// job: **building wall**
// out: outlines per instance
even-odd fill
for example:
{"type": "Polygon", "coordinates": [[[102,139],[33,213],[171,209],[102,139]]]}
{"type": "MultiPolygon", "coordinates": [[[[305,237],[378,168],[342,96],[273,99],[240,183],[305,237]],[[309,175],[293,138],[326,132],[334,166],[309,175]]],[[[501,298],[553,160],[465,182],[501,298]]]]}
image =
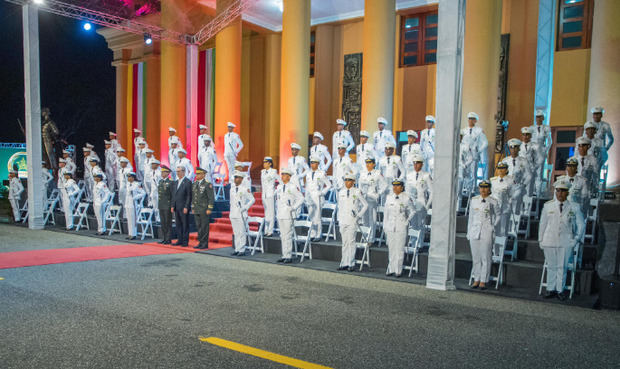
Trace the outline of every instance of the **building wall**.
{"type": "Polygon", "coordinates": [[[550,116],[550,125],[557,126],[566,126],[583,125],[588,115],[588,108],[587,103],[589,87],[590,63],[590,49],[580,49],[576,50],[560,51],[554,53],[553,83],[553,92],[550,116]]]}

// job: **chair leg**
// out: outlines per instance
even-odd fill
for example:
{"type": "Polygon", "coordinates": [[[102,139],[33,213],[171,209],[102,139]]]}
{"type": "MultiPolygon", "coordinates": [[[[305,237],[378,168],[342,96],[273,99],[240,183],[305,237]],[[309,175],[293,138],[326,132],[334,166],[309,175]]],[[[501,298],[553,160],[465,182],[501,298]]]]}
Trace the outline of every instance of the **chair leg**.
{"type": "Polygon", "coordinates": [[[540,284],[539,289],[539,296],[542,293],[543,283],[545,275],[545,273],[547,269],[547,263],[545,262],[543,266],[543,270],[541,276],[540,284]]]}

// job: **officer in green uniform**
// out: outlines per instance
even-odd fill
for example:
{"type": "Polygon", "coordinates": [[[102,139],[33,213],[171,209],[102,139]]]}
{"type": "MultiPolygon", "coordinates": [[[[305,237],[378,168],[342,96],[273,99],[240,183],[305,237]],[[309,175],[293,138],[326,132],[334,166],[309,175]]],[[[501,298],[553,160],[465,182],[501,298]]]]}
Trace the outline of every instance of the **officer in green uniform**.
{"type": "Polygon", "coordinates": [[[171,170],[167,166],[163,165],[161,167],[161,179],[158,184],[158,207],[160,218],[160,231],[162,235],[162,241],[158,242],[161,244],[171,244],[172,218],[173,215],[171,211],[172,186],[174,181],[169,178],[171,170]]]}
{"type": "Polygon", "coordinates": [[[207,180],[205,178],[206,170],[197,166],[196,171],[196,177],[195,181],[192,185],[192,206],[195,222],[198,232],[198,239],[199,243],[194,249],[208,249],[209,230],[210,216],[214,207],[215,198],[212,184],[207,180]]]}

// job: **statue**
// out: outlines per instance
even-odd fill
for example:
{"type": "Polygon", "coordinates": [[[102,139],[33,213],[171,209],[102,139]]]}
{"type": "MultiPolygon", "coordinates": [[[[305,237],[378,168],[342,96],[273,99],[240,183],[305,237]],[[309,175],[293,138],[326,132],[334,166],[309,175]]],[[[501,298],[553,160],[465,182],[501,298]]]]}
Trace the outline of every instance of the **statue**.
{"type": "Polygon", "coordinates": [[[59,131],[55,123],[51,118],[50,108],[43,108],[41,113],[42,115],[42,122],[41,126],[42,132],[43,159],[48,163],[49,167],[54,169],[54,171],[58,169],[58,164],[54,149],[58,141],[59,131]]]}

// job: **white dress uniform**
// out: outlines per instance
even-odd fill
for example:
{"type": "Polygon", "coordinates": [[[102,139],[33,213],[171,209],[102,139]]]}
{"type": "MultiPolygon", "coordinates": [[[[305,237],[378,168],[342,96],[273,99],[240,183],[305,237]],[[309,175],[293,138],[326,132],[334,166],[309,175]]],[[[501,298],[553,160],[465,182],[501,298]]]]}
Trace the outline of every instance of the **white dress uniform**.
{"type": "Polygon", "coordinates": [[[179,160],[178,153],[181,149],[178,145],[177,148],[170,148],[168,154],[168,158],[171,171],[172,180],[176,180],[176,170],[177,164],[179,160]]]}
{"type": "Polygon", "coordinates": [[[142,206],[142,201],[146,194],[141,185],[136,179],[134,182],[127,181],[126,185],[125,202],[124,201],[125,214],[127,221],[128,235],[132,237],[137,237],[137,219],[142,206]]]}
{"type": "Polygon", "coordinates": [[[420,205],[416,207],[416,213],[412,220],[412,227],[416,230],[422,230],[425,224],[426,217],[428,210],[431,207],[433,194],[432,189],[432,179],[430,173],[422,171],[422,170],[418,172],[414,170],[407,174],[406,185],[406,191],[412,195],[415,191],[416,197],[414,200],[420,205]]]}
{"type": "Polygon", "coordinates": [[[333,165],[333,183],[336,190],[340,190],[344,185],[344,175],[351,173],[356,174],[357,172],[356,167],[353,162],[349,155],[346,155],[342,157],[339,156],[334,158],[333,165]]]}
{"type": "Polygon", "coordinates": [[[186,157],[182,158],[179,158],[177,162],[176,163],[175,170],[177,166],[181,166],[185,168],[185,177],[186,177],[191,181],[193,181],[195,176],[194,169],[192,165],[190,160],[186,157]]]}
{"type": "Polygon", "coordinates": [[[365,160],[368,158],[374,158],[374,146],[368,142],[364,144],[358,144],[356,147],[356,161],[359,168],[359,172],[365,171],[365,160]]]}
{"type": "Polygon", "coordinates": [[[571,184],[568,200],[577,204],[579,204],[581,210],[583,214],[586,214],[589,207],[590,193],[587,181],[582,175],[576,174],[572,177],[567,174],[557,178],[556,180],[562,180],[571,184]]]}
{"type": "Polygon", "coordinates": [[[66,225],[66,229],[69,230],[73,229],[73,218],[74,208],[77,202],[76,197],[80,190],[74,179],[71,178],[65,181],[64,186],[65,195],[63,201],[63,205],[65,216],[66,225]]]}
{"type": "Polygon", "coordinates": [[[146,159],[146,154],[145,150],[147,149],[146,145],[145,148],[140,149],[142,148],[137,147],[134,156],[134,162],[136,166],[136,172],[137,180],[142,181],[144,180],[144,170],[146,159]]]}
{"type": "Polygon", "coordinates": [[[297,156],[293,156],[288,159],[288,167],[293,173],[290,182],[296,184],[301,191],[304,187],[303,184],[303,180],[310,169],[307,163],[305,158],[298,155],[297,156]]]}
{"type": "Polygon", "coordinates": [[[499,219],[496,230],[496,235],[501,236],[505,236],[509,226],[510,216],[512,212],[511,201],[515,187],[515,183],[511,175],[507,175],[503,177],[498,176],[492,177],[490,181],[491,183],[492,193],[491,197],[495,198],[497,202],[498,208],[496,215],[499,219]]]}
{"type": "Polygon", "coordinates": [[[400,276],[404,259],[404,249],[407,242],[408,228],[409,224],[415,213],[412,200],[406,192],[402,192],[398,196],[392,191],[386,198],[384,209],[384,217],[383,226],[386,237],[386,242],[388,249],[388,266],[386,274],[394,274],[400,276]]]}
{"type": "MultiPolygon", "coordinates": [[[[198,137],[198,154],[199,154],[205,151],[207,148],[204,143],[205,139],[208,138],[210,139],[210,136],[207,134],[200,134],[198,137]]],[[[201,166],[203,165],[200,165],[201,168],[205,169],[207,169],[201,166]]],[[[212,145],[208,146],[211,147],[212,145]]]]}
{"type": "MultiPolygon", "coordinates": [[[[151,165],[154,160],[156,160],[154,156],[152,154],[151,157],[145,157],[143,164],[143,179],[144,189],[149,197],[152,190],[151,183],[152,185],[152,172],[151,165]]],[[[156,187],[155,190],[157,190],[156,187]]]]}
{"type": "Polygon", "coordinates": [[[243,185],[238,186],[233,182],[230,189],[230,213],[229,217],[232,224],[234,236],[234,251],[240,253],[244,253],[246,249],[247,237],[247,212],[251,206],[255,203],[255,199],[249,188],[243,185]]]}
{"type": "Polygon", "coordinates": [[[416,155],[422,155],[421,146],[416,143],[411,144],[406,144],[402,146],[401,153],[402,162],[405,169],[406,173],[412,172],[414,170],[413,165],[413,157],[416,155]]]}
{"type": "Polygon", "coordinates": [[[434,164],[435,138],[436,134],[435,128],[426,129],[422,130],[420,134],[420,145],[422,153],[424,160],[424,165],[423,170],[432,174],[433,176],[434,164]]]}
{"type": "Polygon", "coordinates": [[[24,191],[24,188],[19,178],[15,177],[10,179],[9,185],[9,189],[8,198],[12,208],[15,221],[17,222],[21,220],[20,209],[20,205],[21,195],[24,191]]]}
{"type": "Polygon", "coordinates": [[[539,228],[538,241],[545,255],[545,260],[547,264],[547,291],[552,291],[563,292],[565,283],[567,266],[571,255],[577,243],[581,241],[585,227],[584,218],[582,213],[578,204],[568,201],[561,202],[555,199],[545,203],[541,215],[539,228]]]}
{"type": "MultiPolygon", "coordinates": [[[[172,143],[175,142],[178,144],[177,148],[183,148],[183,147],[182,143],[179,137],[175,135],[168,137],[168,147],[170,148],[172,143]]],[[[173,131],[176,132],[176,130],[173,131]]]]}
{"type": "MultiPolygon", "coordinates": [[[[156,169],[148,168],[149,173],[150,183],[149,185],[151,189],[150,193],[148,194],[149,204],[153,208],[154,212],[158,213],[158,185],[161,180],[161,168],[157,167],[156,169]]],[[[156,213],[156,219],[159,219],[159,215],[156,213]]]]}
{"type": "Polygon", "coordinates": [[[276,193],[277,218],[279,226],[282,251],[282,259],[291,259],[292,255],[293,241],[293,226],[296,212],[302,205],[304,201],[304,198],[297,186],[290,182],[287,184],[281,183],[277,186],[276,193]]]}
{"type": "Polygon", "coordinates": [[[508,165],[508,173],[512,176],[514,183],[511,196],[512,212],[514,214],[520,214],[523,197],[526,192],[527,186],[531,183],[532,179],[531,167],[525,158],[519,156],[515,157],[510,156],[503,159],[501,162],[508,165]]]}
{"type": "Polygon", "coordinates": [[[64,189],[65,179],[63,174],[65,170],[66,166],[61,168],[59,166],[58,173],[58,179],[56,183],[56,186],[59,192],[59,196],[61,211],[65,212],[64,211],[64,198],[66,194],[65,190],[64,189]]]}
{"type": "MultiPolygon", "coordinates": [[[[601,168],[607,160],[608,158],[607,150],[606,150],[602,139],[595,136],[590,139],[590,148],[587,153],[593,156],[597,161],[597,168],[601,168]]],[[[577,151],[577,148],[574,150],[577,151]]]]}
{"type": "Polygon", "coordinates": [[[133,169],[130,163],[127,163],[127,166],[124,168],[120,167],[117,174],[117,178],[119,186],[118,196],[120,205],[123,205],[125,201],[127,190],[127,174],[133,171],[133,169]]]}
{"type": "Polygon", "coordinates": [[[205,169],[206,173],[206,178],[210,183],[214,183],[213,180],[213,174],[217,161],[216,151],[212,145],[202,149],[202,151],[198,153],[199,166],[204,169],[205,169]]]}
{"type": "MultiPolygon", "coordinates": [[[[479,162],[485,164],[487,160],[487,155],[488,141],[485,134],[481,128],[477,126],[461,129],[462,138],[461,142],[460,165],[460,169],[461,176],[460,180],[462,184],[461,188],[468,191],[472,191],[474,189],[476,180],[476,174],[479,162]]],[[[483,175],[486,179],[486,174],[483,175]]]]}
{"type": "Polygon", "coordinates": [[[113,152],[116,152],[116,149],[120,147],[120,144],[119,144],[117,139],[115,137],[114,139],[110,139],[111,148],[113,152]]]}
{"type": "Polygon", "coordinates": [[[337,214],[342,243],[342,253],[340,265],[341,268],[346,267],[355,268],[356,234],[359,222],[363,217],[368,208],[368,205],[360,189],[352,187],[351,189],[343,188],[339,191],[338,198],[338,214],[337,214]]]}
{"type": "Polygon", "coordinates": [[[264,212],[265,226],[265,235],[271,235],[273,232],[275,221],[275,197],[276,181],[280,179],[277,170],[270,168],[270,169],[261,169],[261,192],[262,201],[265,213],[264,212]]]}
{"type": "Polygon", "coordinates": [[[542,189],[542,179],[544,164],[547,162],[548,152],[552,144],[551,130],[549,125],[538,125],[535,123],[529,127],[532,135],[532,141],[537,144],[538,151],[537,154],[537,162],[538,166],[534,175],[535,181],[535,187],[536,193],[541,193],[542,189]]]}
{"type": "Polygon", "coordinates": [[[67,171],[74,173],[75,173],[77,168],[75,163],[71,157],[70,156],[66,158],[65,159],[66,163],[65,167],[67,171]]]}
{"type": "MultiPolygon", "coordinates": [[[[488,283],[492,262],[492,249],[494,241],[494,230],[499,221],[499,205],[495,199],[491,196],[484,198],[479,195],[472,198],[469,213],[468,222],[467,239],[469,239],[472,256],[472,275],[475,282],[488,283]]],[[[496,188],[493,188],[494,193],[496,188]]]]}
{"type": "Polygon", "coordinates": [[[93,206],[95,215],[97,220],[98,228],[98,232],[101,233],[106,232],[106,226],[105,217],[106,207],[108,203],[112,196],[105,182],[102,180],[95,184],[94,188],[93,199],[93,206]]]}
{"type": "Polygon", "coordinates": [[[385,155],[385,147],[387,143],[391,143],[396,148],[396,142],[393,136],[391,131],[385,129],[374,132],[373,136],[374,150],[374,157],[377,159],[383,158],[385,155]]]}
{"type": "MultiPolygon", "coordinates": [[[[592,123],[596,126],[597,130],[595,136],[596,137],[602,140],[606,151],[610,149],[614,142],[614,139],[610,123],[601,120],[599,123],[592,121],[592,123]]],[[[583,137],[587,136],[584,129],[583,137]]]]}
{"type": "Polygon", "coordinates": [[[229,173],[229,180],[230,182],[234,172],[234,164],[237,160],[238,153],[243,149],[244,145],[240,137],[237,133],[233,132],[226,132],[224,139],[224,158],[227,164],[228,169],[229,173]]]}
{"type": "Polygon", "coordinates": [[[332,157],[334,158],[338,157],[338,145],[344,145],[346,148],[346,154],[348,155],[355,146],[355,144],[350,131],[342,129],[344,130],[334,132],[332,142],[332,157]]]}
{"type": "Polygon", "coordinates": [[[381,197],[386,191],[388,187],[388,183],[387,182],[379,170],[375,169],[371,171],[364,169],[360,174],[358,182],[358,185],[368,205],[368,209],[365,213],[363,219],[363,226],[370,227],[371,243],[375,235],[377,216],[377,209],[379,205],[381,197]]]}
{"type": "Polygon", "coordinates": [[[588,155],[582,156],[577,152],[574,156],[568,159],[576,159],[578,162],[578,166],[577,173],[585,178],[588,184],[589,190],[593,192],[598,190],[599,177],[598,175],[599,171],[598,164],[597,160],[592,155],[588,155]]]}
{"type": "Polygon", "coordinates": [[[327,146],[322,144],[319,144],[311,146],[309,155],[310,157],[315,156],[319,157],[320,159],[319,165],[319,169],[326,173],[332,163],[332,157],[329,152],[327,146]]]}
{"type": "Polygon", "coordinates": [[[395,180],[404,180],[406,172],[401,160],[401,158],[397,155],[393,155],[389,156],[384,156],[379,160],[378,167],[386,181],[390,183],[395,180]]]}
{"type": "MultiPolygon", "coordinates": [[[[527,143],[522,141],[520,152],[519,150],[519,157],[525,158],[527,162],[530,169],[530,174],[529,181],[525,187],[525,193],[529,196],[533,196],[535,193],[536,184],[540,182],[540,180],[537,174],[541,170],[542,162],[541,158],[538,154],[539,150],[538,145],[531,141],[527,143]]],[[[523,127],[526,128],[530,127],[523,127]]]]}
{"type": "Polygon", "coordinates": [[[92,199],[93,190],[94,184],[94,180],[92,176],[92,172],[90,164],[90,154],[88,155],[84,155],[83,177],[85,188],[84,187],[85,192],[85,196],[87,201],[91,201],[92,199]]]}
{"type": "Polygon", "coordinates": [[[118,164],[118,157],[111,145],[111,147],[105,150],[105,173],[108,180],[108,184],[109,190],[113,192],[116,187],[116,183],[118,164]]]}
{"type": "Polygon", "coordinates": [[[312,222],[312,226],[310,230],[310,237],[314,239],[322,237],[322,231],[321,216],[322,206],[324,202],[325,196],[331,188],[331,184],[324,171],[321,170],[311,171],[306,174],[306,179],[305,186],[306,190],[305,195],[305,201],[308,208],[308,219],[312,222]]]}

